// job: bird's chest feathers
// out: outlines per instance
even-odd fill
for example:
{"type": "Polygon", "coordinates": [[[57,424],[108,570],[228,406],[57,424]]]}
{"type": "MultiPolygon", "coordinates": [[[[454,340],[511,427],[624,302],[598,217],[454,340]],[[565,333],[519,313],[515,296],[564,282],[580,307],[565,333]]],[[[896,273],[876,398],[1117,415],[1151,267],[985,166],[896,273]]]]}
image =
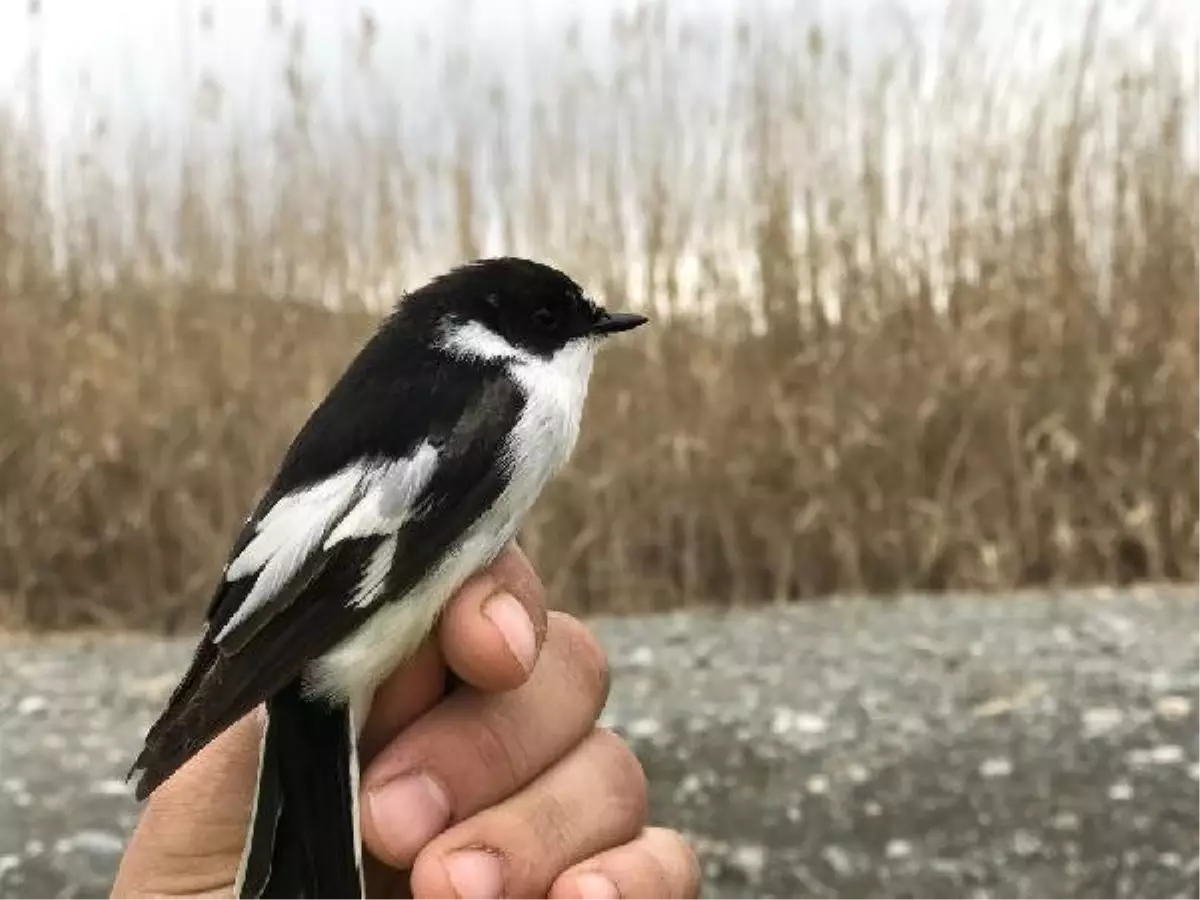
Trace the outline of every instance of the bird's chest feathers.
{"type": "Polygon", "coordinates": [[[579,341],[559,351],[547,360],[524,360],[512,367],[512,375],[525,391],[525,403],[506,448],[513,486],[527,487],[535,494],[567,461],[577,440],[593,357],[592,348],[586,341],[579,341]]]}

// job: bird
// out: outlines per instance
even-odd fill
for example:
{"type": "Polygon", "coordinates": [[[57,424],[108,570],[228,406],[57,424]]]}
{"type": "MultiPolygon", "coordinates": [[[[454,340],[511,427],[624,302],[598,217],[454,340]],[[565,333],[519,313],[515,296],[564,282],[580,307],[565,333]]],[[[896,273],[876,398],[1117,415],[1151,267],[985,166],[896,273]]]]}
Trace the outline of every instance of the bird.
{"type": "Polygon", "coordinates": [[[265,713],[254,802],[235,884],[236,896],[346,897],[364,895],[359,815],[357,737],[376,687],[426,640],[446,602],[469,577],[489,564],[513,538],[540,493],[566,463],[576,445],[595,355],[609,337],[647,323],[641,313],[608,311],[569,276],[548,263],[503,255],[462,263],[401,296],[298,431],[232,546],[216,586],[190,664],[147,733],[129,774],[140,802],[226,728],[261,707],[265,713]]]}

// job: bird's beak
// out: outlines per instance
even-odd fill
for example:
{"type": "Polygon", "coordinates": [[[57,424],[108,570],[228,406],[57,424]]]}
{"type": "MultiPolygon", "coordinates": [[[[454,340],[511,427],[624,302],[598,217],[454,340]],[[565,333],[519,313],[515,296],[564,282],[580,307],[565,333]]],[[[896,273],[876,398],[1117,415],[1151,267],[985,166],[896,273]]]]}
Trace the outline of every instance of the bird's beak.
{"type": "Polygon", "coordinates": [[[591,328],[591,333],[598,335],[607,335],[634,329],[644,324],[648,321],[647,317],[638,314],[628,313],[611,313],[604,311],[599,319],[594,322],[591,328]]]}

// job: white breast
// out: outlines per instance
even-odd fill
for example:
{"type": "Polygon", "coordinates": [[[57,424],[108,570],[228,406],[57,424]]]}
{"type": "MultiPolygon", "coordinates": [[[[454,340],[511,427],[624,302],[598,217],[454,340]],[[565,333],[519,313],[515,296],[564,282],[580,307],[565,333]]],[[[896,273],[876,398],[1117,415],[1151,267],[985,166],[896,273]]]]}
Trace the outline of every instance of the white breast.
{"type": "MultiPolygon", "coordinates": [[[[525,405],[506,447],[505,460],[511,472],[508,484],[489,511],[462,537],[454,549],[406,597],[380,604],[380,610],[354,634],[315,663],[308,673],[308,687],[313,693],[345,699],[357,706],[367,701],[377,685],[421,644],[432,628],[445,602],[466,580],[488,564],[515,535],[522,520],[546,484],[567,461],[576,443],[596,346],[594,340],[582,339],[572,342],[548,359],[516,351],[505,342],[491,346],[509,360],[509,371],[526,392],[525,405]]],[[[475,344],[500,339],[490,333],[475,344]]]]}
{"type": "Polygon", "coordinates": [[[592,340],[580,339],[570,343],[547,361],[539,358],[522,360],[511,367],[512,375],[526,390],[526,403],[509,443],[508,452],[513,474],[509,488],[514,494],[506,499],[512,506],[512,513],[523,515],[549,479],[555,475],[570,456],[577,439],[596,347],[592,340]]]}

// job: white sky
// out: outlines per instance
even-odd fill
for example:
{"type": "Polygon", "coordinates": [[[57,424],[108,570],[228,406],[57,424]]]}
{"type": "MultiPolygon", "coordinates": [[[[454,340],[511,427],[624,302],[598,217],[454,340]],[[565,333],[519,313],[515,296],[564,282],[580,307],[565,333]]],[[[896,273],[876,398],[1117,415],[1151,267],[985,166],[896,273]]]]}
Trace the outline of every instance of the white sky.
{"type": "MultiPolygon", "coordinates": [[[[51,134],[70,131],[86,107],[80,89],[85,72],[88,92],[115,116],[163,115],[179,108],[199,72],[210,71],[219,83],[240,85],[243,103],[270,104],[270,87],[278,82],[279,59],[269,32],[267,0],[41,0],[39,17],[28,16],[29,0],[0,0],[0,103],[19,102],[28,84],[28,57],[33,45],[40,46],[44,111],[51,134]],[[214,31],[206,40],[196,40],[197,25],[205,8],[213,13],[214,31]]],[[[395,77],[402,97],[420,102],[428,67],[417,49],[417,35],[424,34],[434,55],[451,44],[466,44],[475,56],[503,69],[519,68],[528,50],[552,39],[567,19],[579,20],[587,34],[608,23],[614,10],[636,7],[634,0],[443,0],[433,3],[375,0],[353,3],[330,0],[278,0],[286,22],[302,20],[309,26],[308,51],[321,79],[334,84],[351,61],[360,10],[367,7],[380,25],[377,57],[387,77],[395,77]]],[[[919,23],[937,23],[945,6],[938,0],[829,0],[792,3],[787,0],[758,0],[762,5],[799,9],[823,20],[848,14],[856,19],[855,38],[869,42],[881,21],[881,11],[898,9],[919,23]]],[[[1109,0],[1105,16],[1115,30],[1147,6],[1172,26],[1182,45],[1195,55],[1200,6],[1190,0],[1109,0]]],[[[674,15],[724,19],[736,8],[753,5],[743,0],[669,0],[674,15]]],[[[1052,37],[1056,19],[1076,29],[1088,0],[1056,0],[1039,5],[1052,37]]],[[[1025,5],[1037,11],[1039,4],[1028,0],[983,0],[982,6],[1010,17],[1014,8],[1025,5]]]]}
{"type": "MultiPolygon", "coordinates": [[[[539,74],[537,57],[552,48],[565,22],[578,20],[585,35],[603,35],[614,11],[633,5],[627,0],[528,0],[524,2],[448,0],[432,3],[373,0],[357,3],[328,0],[129,0],[41,0],[37,18],[27,15],[29,0],[0,0],[0,109],[28,116],[32,70],[40,82],[42,130],[54,149],[85,133],[100,116],[111,133],[120,134],[125,127],[148,122],[159,140],[172,141],[193,121],[192,108],[203,75],[223,88],[236,87],[236,96],[223,96],[224,110],[243,124],[262,125],[283,108],[282,78],[287,43],[270,29],[271,7],[278,8],[286,25],[305,24],[306,71],[320,83],[322,99],[334,106],[366,102],[353,77],[362,9],[369,9],[378,26],[373,68],[405,111],[410,141],[426,144],[445,123],[438,106],[446,102],[443,74],[450,51],[465,48],[475,68],[489,70],[518,90],[539,74]],[[212,31],[203,35],[198,26],[206,12],[211,13],[212,31]],[[37,47],[37,66],[29,63],[37,47]]],[[[728,16],[736,4],[727,0],[672,0],[672,10],[681,15],[728,16]]],[[[759,0],[771,6],[780,0],[759,0]]]]}
{"type": "MultiPolygon", "coordinates": [[[[29,0],[0,0],[0,115],[27,116],[32,55],[35,47],[43,129],[54,154],[102,117],[109,131],[118,135],[127,127],[148,128],[161,145],[196,139],[188,130],[202,74],[236,94],[223,100],[241,122],[262,127],[280,110],[284,42],[271,33],[270,0],[39,0],[40,14],[29,16],[29,0]],[[207,10],[211,14],[212,32],[202,36],[198,27],[207,10]]],[[[374,68],[406,111],[406,141],[436,148],[449,117],[442,114],[449,90],[443,78],[450,50],[465,49],[471,64],[518,88],[553,76],[554,60],[566,59],[558,38],[567,21],[579,22],[596,70],[612,60],[603,40],[615,11],[637,7],[635,0],[364,0],[360,4],[330,0],[277,0],[284,22],[306,24],[306,61],[334,105],[364,102],[352,87],[361,10],[369,9],[378,26],[374,68]]],[[[757,0],[757,5],[795,10],[826,23],[841,20],[857,49],[873,47],[883,40],[901,12],[922,40],[935,40],[946,10],[943,0],[757,0]]],[[[1129,33],[1142,14],[1167,24],[1194,69],[1200,50],[1200,5],[1193,0],[1107,0],[1103,22],[1109,33],[1129,33]]],[[[1041,22],[1042,52],[1078,34],[1090,0],[979,0],[978,6],[1007,25],[1018,7],[1041,22]]],[[[672,16],[718,21],[755,4],[749,0],[668,0],[672,16]]],[[[994,37],[996,52],[1007,64],[1033,55],[1029,47],[1012,46],[1005,27],[985,24],[984,32],[994,37]]],[[[717,61],[701,59],[689,89],[703,91],[717,61]]]]}

